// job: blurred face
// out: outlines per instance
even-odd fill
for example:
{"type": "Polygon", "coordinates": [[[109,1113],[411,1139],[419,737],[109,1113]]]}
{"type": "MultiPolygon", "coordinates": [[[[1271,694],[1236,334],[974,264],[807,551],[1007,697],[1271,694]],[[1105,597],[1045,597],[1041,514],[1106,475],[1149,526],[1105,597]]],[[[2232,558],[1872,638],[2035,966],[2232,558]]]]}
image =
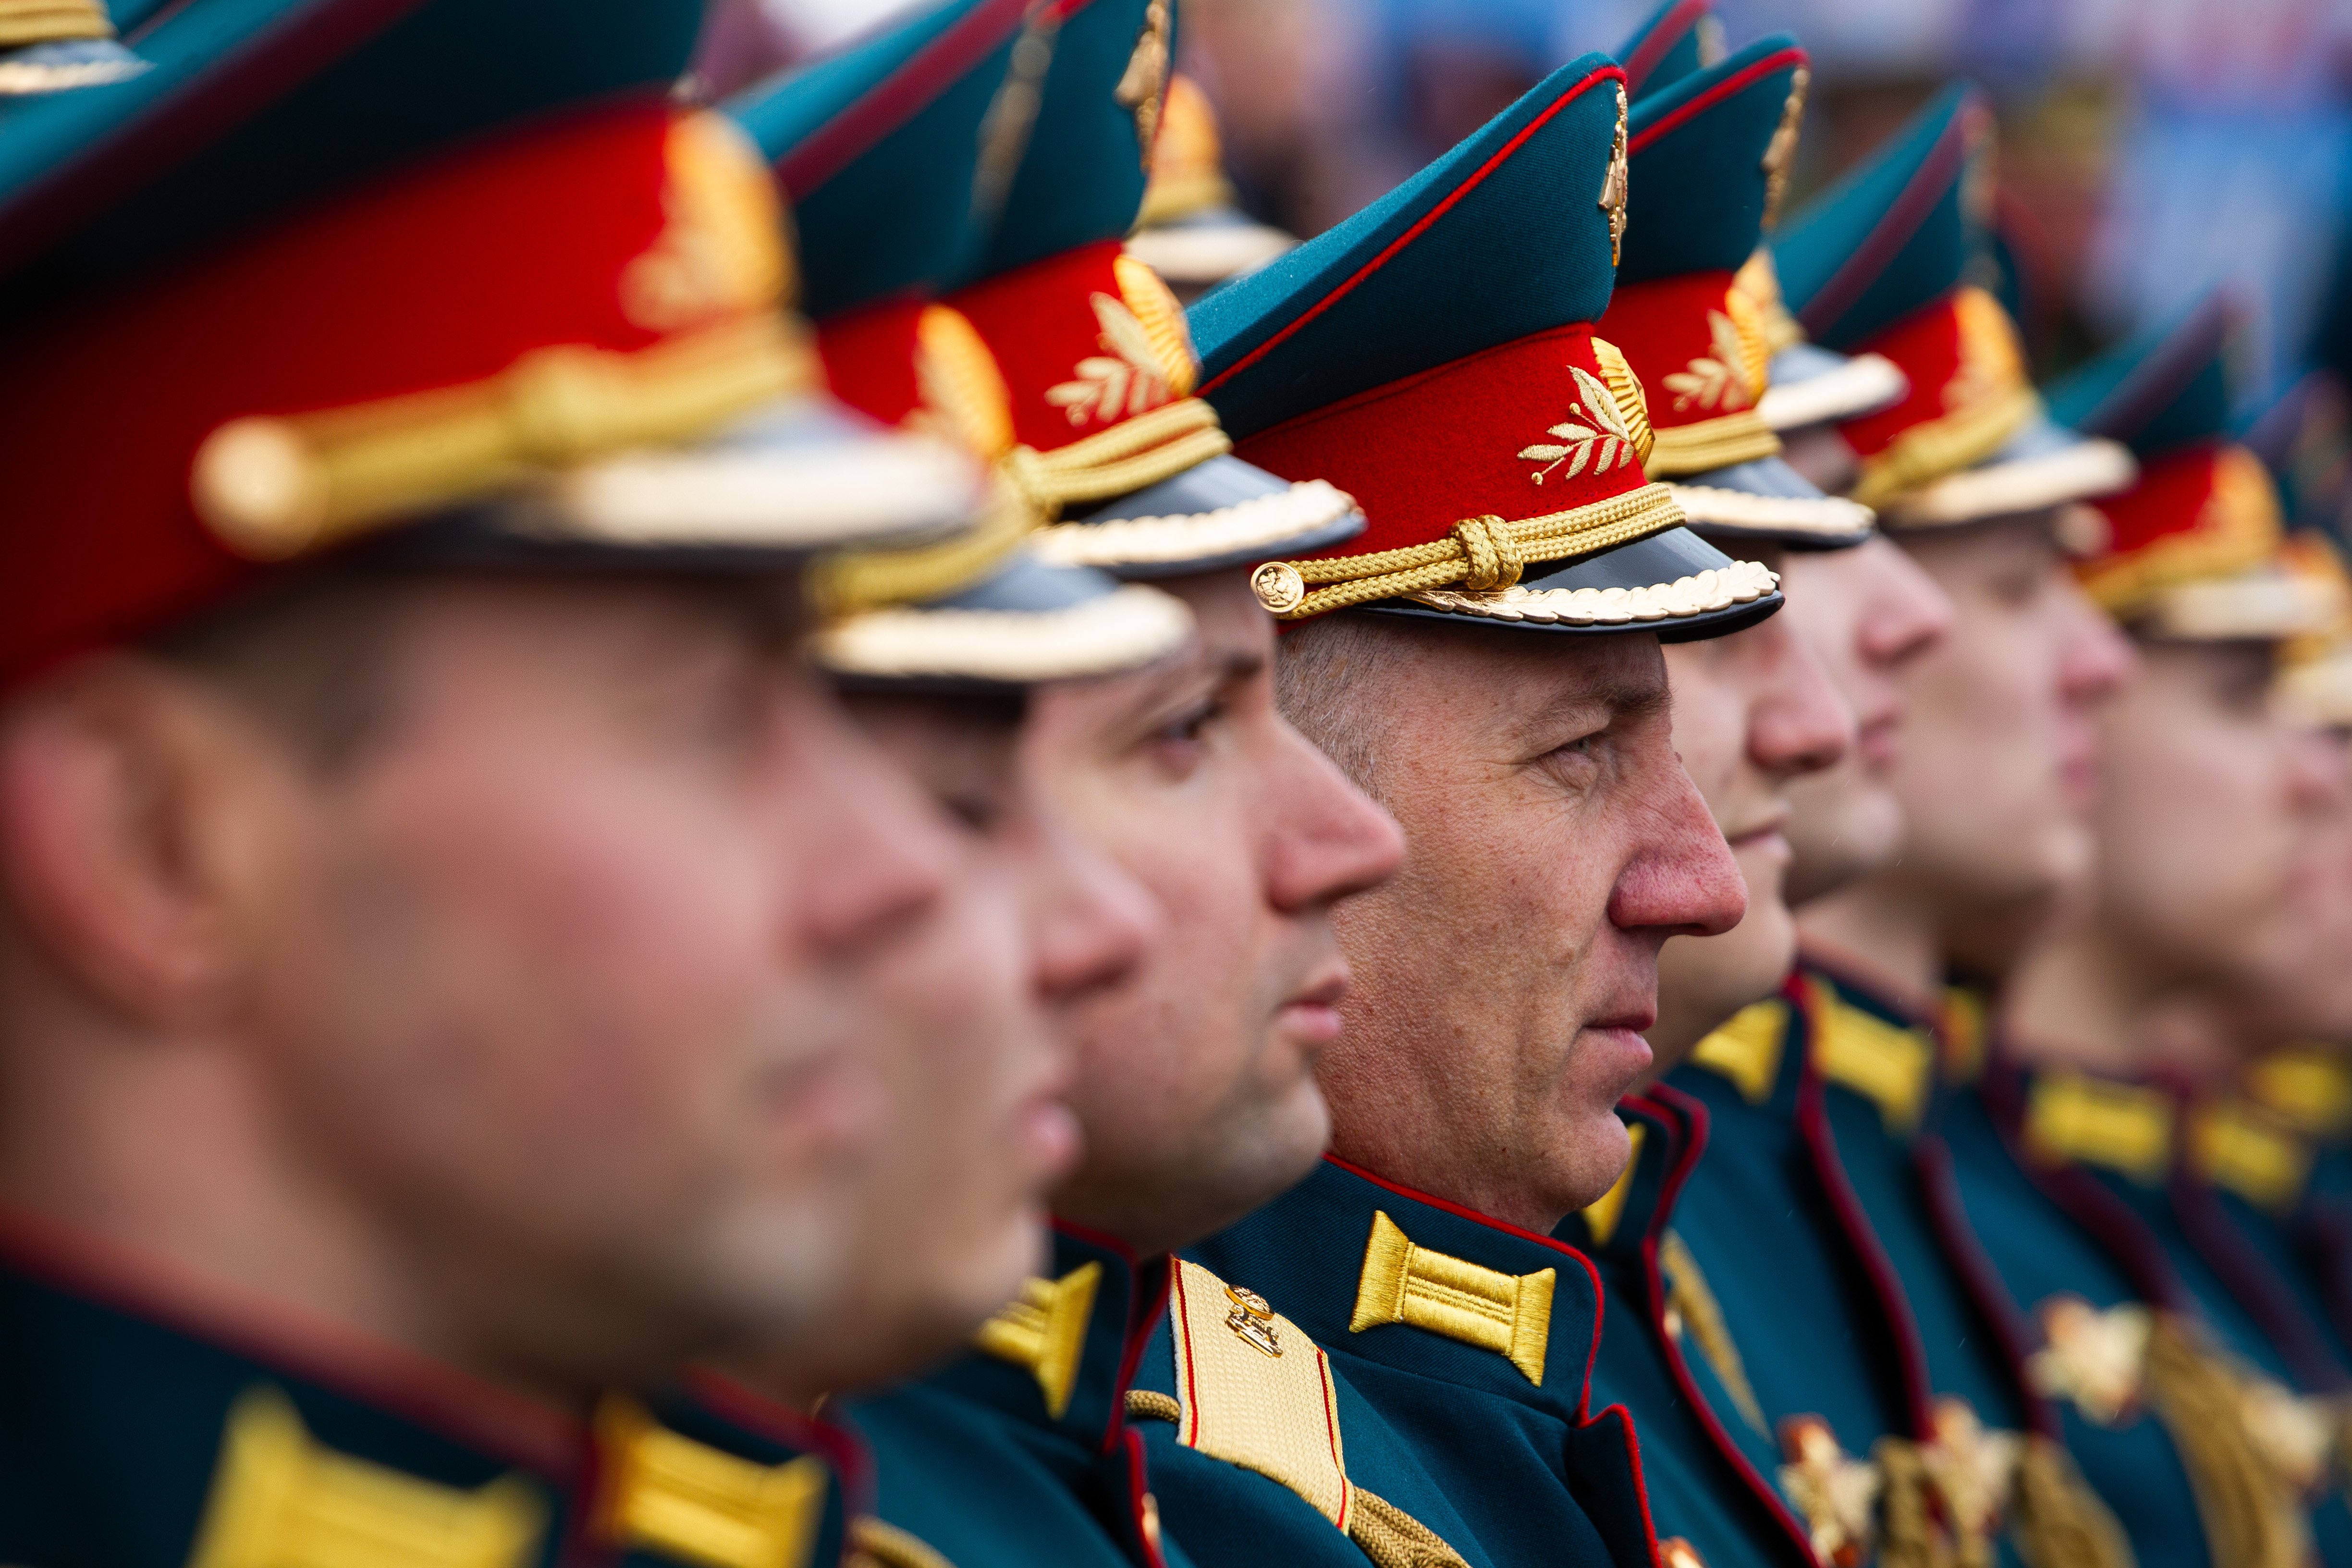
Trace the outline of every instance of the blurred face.
{"type": "Polygon", "coordinates": [[[1339,910],[1339,938],[1358,977],[1346,1036],[1325,1061],[1339,1152],[1381,1172],[1530,1228],[1546,1229],[1603,1193],[1623,1166],[1629,1144],[1612,1107],[1651,1061],[1643,1034],[1656,1022],[1658,951],[1669,935],[1727,931],[1739,918],[1745,898],[1726,842],[1674,753],[1665,666],[1654,636],[1561,637],[1419,626],[1383,634],[1394,657],[1344,691],[1375,737],[1377,795],[1405,828],[1407,858],[1396,879],[1339,910]]]}
{"type": "MultiPolygon", "coordinates": [[[[1911,665],[1904,679],[1905,733],[1891,775],[1908,826],[1895,875],[1951,927],[2029,934],[2054,899],[2087,876],[2093,850],[2091,815],[2102,777],[2095,711],[2131,668],[2126,640],[2081,593],[2053,540],[2046,514],[1919,531],[1903,544],[1954,604],[1949,636],[1911,665]]],[[[1996,972],[2014,954],[1968,955],[1996,972]]]]}
{"type": "MultiPolygon", "coordinates": [[[[772,626],[705,593],[631,585],[459,582],[419,595],[402,627],[389,721],[352,763],[328,777],[256,768],[252,855],[260,858],[249,1015],[289,1140],[317,1173],[404,1237],[414,1287],[466,1297],[500,1353],[608,1377],[624,1335],[668,1358],[739,1337],[893,1334],[840,1310],[858,1282],[856,1245],[885,1138],[902,1152],[915,1137],[889,1100],[908,1071],[889,1055],[919,1042],[942,1072],[985,1061],[1018,1087],[988,1098],[982,1124],[1012,1187],[1042,1184],[1068,1157],[1068,1138],[1039,1101],[1052,1085],[1015,939],[1019,889],[982,869],[937,809],[853,730],[772,626]]],[[[1034,1235],[1034,1213],[998,1191],[985,1249],[1017,1251],[1034,1235]]]]}
{"type": "MultiPolygon", "coordinates": [[[[1023,704],[1019,698],[946,698],[864,693],[848,700],[857,723],[952,816],[975,866],[972,897],[994,949],[986,966],[993,1005],[1021,1017],[1027,1026],[974,1037],[957,1019],[970,989],[908,996],[867,1041],[886,1078],[892,1109],[886,1154],[860,1182],[853,1284],[846,1317],[868,1325],[866,1332],[776,1346],[761,1369],[764,1379],[801,1396],[896,1376],[952,1349],[1042,1266],[1046,1191],[1076,1163],[1080,1139],[1069,1107],[1069,1016],[1083,1000],[1127,974],[1160,928],[1157,910],[1145,892],[1080,837],[1018,770],[1023,704]]],[[[918,946],[903,960],[906,984],[920,983],[928,959],[918,946]]]]}
{"type": "Polygon", "coordinates": [[[1796,907],[1888,866],[1901,848],[1906,823],[1892,778],[1904,737],[1904,673],[1948,633],[1954,615],[1949,598],[1903,548],[1875,532],[1861,545],[1848,550],[1790,553],[1781,570],[1789,606],[1779,618],[1791,620],[1854,715],[1855,741],[1837,764],[1790,782],[1788,794],[1793,808],[1788,835],[1795,854],[1787,876],[1788,902],[1796,907]]]}
{"type": "Polygon", "coordinates": [[[1389,876],[1402,853],[1396,826],[1280,717],[1273,699],[1274,627],[1237,569],[1171,583],[1194,609],[1201,637],[1181,659],[1138,674],[1042,691],[1024,750],[1030,772],[1089,842],[1105,847],[1165,909],[1167,936],[1123,983],[1091,994],[1070,1016],[1080,1061],[1074,1096],[1086,1132],[1086,1162],[1055,1197],[1056,1212],[1146,1252],[1172,1249],[1236,1219],[1304,1176],[1325,1147],[1329,1123],[1313,1068],[1338,1034],[1349,974],[1331,928],[1331,904],[1389,876]]]}
{"type": "MultiPolygon", "coordinates": [[[[1781,883],[1790,858],[1788,784],[1798,776],[1829,767],[1845,752],[1853,734],[1853,718],[1795,622],[1806,610],[1794,600],[1766,621],[1727,637],[1668,646],[1663,650],[1673,692],[1673,745],[1729,846],[1747,889],[1746,912],[1737,928],[1718,937],[1680,937],[1667,942],[1659,959],[1659,1019],[1648,1037],[1656,1059],[1644,1082],[1671,1070],[1706,1034],[1747,1005],[1775,992],[1793,963],[1797,937],[1781,883]]],[[[1740,550],[1780,569],[1780,548],[1743,544],[1740,550]]]]}
{"type": "Polygon", "coordinates": [[[2337,742],[2274,715],[2270,705],[2271,648],[2260,643],[2142,642],[2140,668],[2105,716],[2108,781],[2098,816],[2097,919],[2157,987],[2196,990],[2247,1022],[2250,1049],[2292,1037],[2352,1037],[2352,976],[2342,961],[2352,931],[2340,864],[2352,806],[2337,742]]]}

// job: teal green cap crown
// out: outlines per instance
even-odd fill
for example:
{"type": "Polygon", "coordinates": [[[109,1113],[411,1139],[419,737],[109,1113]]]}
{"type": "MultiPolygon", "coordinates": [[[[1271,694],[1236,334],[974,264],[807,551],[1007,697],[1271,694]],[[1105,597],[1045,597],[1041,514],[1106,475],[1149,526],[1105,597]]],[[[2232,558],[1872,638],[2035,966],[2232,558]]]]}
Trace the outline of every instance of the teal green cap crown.
{"type": "Polygon", "coordinates": [[[793,211],[800,244],[803,309],[819,319],[875,300],[941,291],[982,253],[1005,178],[1019,159],[1030,128],[1015,106],[1004,108],[1016,52],[1034,71],[1036,47],[1022,48],[1028,0],[955,0],[831,58],[753,87],[722,106],[758,142],[793,211]],[[980,184],[984,164],[994,168],[997,201],[989,201],[980,184]]]}
{"type": "Polygon", "coordinates": [[[940,294],[1081,245],[1126,234],[1139,208],[1147,178],[1145,131],[1154,130],[1174,40],[1169,0],[952,0],[847,52],[740,93],[724,106],[762,147],[799,222],[805,310],[818,319],[887,298],[940,294]]]}
{"type": "Polygon", "coordinates": [[[1631,118],[1628,219],[1616,280],[1627,284],[1707,270],[1736,270],[1748,258],[1761,237],[1771,178],[1767,163],[1808,57],[1788,34],[1762,39],[1714,66],[1696,72],[1634,104],[1631,118]]]}
{"type": "Polygon", "coordinates": [[[2150,458],[2230,433],[2231,404],[2224,358],[2236,316],[2225,297],[2214,292],[2177,315],[2122,342],[2046,388],[2044,395],[2050,417],[2079,431],[2124,442],[2140,458],[2150,458]]]}
{"type": "Polygon", "coordinates": [[[1150,159],[1176,47],[1174,0],[1066,0],[1039,14],[1061,16],[1051,37],[1052,60],[1038,102],[1035,123],[1011,184],[992,242],[963,283],[974,282],[1085,245],[1124,237],[1134,226],[1148,183],[1150,159]]]}
{"type": "Polygon", "coordinates": [[[1636,102],[1720,61],[1724,55],[1720,20],[1714,15],[1712,0],[1665,0],[1615,52],[1625,69],[1629,92],[1636,102]]]}
{"type": "Polygon", "coordinates": [[[1622,76],[1615,63],[1596,52],[1564,67],[1389,195],[1254,274],[1207,296],[1189,312],[1204,370],[1202,390],[1236,440],[1377,386],[1545,330],[1601,318],[1613,286],[1610,213],[1600,204],[1611,173],[1622,76]]]}
{"type": "Polygon", "coordinates": [[[1969,209],[1969,174],[1987,138],[1990,114],[1978,90],[1958,82],[1939,94],[1880,150],[1781,225],[1771,246],[1786,303],[1813,342],[1841,352],[1854,352],[1892,324],[1940,299],[1967,278],[1985,245],[1982,225],[1969,209]]]}
{"type": "Polygon", "coordinates": [[[0,271],[14,270],[9,300],[50,310],[63,292],[105,287],[453,142],[573,103],[634,90],[666,92],[688,62],[702,16],[698,0],[646,0],[583,6],[574,0],[503,0],[494,6],[461,0],[192,0],[146,15],[138,5],[116,6],[118,22],[145,21],[125,36],[150,68],[114,84],[0,101],[0,271]]]}

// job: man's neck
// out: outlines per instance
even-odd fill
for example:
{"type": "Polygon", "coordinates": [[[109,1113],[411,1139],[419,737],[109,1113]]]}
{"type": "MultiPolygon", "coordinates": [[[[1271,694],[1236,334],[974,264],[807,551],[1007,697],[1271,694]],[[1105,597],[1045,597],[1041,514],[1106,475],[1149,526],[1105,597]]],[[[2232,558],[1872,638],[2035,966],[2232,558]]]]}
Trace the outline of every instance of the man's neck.
{"type": "Polygon", "coordinates": [[[550,1409],[578,1416],[588,1409],[595,1393],[501,1361],[455,1330],[451,1303],[436,1301],[429,1281],[437,1271],[396,1245],[304,1161],[235,1063],[200,1044],[156,1042],[151,1050],[97,1045],[77,1063],[71,1051],[17,1051],[0,1087],[0,1205],[154,1274],[163,1307],[182,1294],[215,1303],[205,1316],[316,1324],[324,1341],[394,1346],[550,1409]]]}
{"type": "Polygon", "coordinates": [[[2032,1064],[2064,1066],[2101,1076],[2128,1078],[2160,1071],[2200,1088],[2219,1089],[2229,1086],[2238,1054],[2229,1030],[2227,1010],[2199,991],[2150,972],[2095,921],[2083,921],[2057,932],[2030,953],[2015,972],[2004,999],[2004,1031],[2011,1054],[2032,1064]]]}
{"type": "Polygon", "coordinates": [[[1802,947],[1883,993],[1888,1000],[1921,1015],[1932,1014],[1942,993],[1946,974],[1941,921],[1931,904],[1888,875],[1864,879],[1806,904],[1796,912],[1802,947]]]}

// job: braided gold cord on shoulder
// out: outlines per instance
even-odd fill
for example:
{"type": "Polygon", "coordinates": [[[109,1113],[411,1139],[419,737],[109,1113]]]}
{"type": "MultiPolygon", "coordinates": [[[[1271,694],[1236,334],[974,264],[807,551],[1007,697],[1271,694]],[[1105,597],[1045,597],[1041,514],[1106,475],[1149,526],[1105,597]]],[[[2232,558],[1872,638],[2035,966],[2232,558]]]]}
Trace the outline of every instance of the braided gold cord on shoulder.
{"type": "Polygon", "coordinates": [[[1525,565],[1562,560],[1609,549],[1683,523],[1684,514],[1666,486],[1653,483],[1593,505],[1508,521],[1490,515],[1458,521],[1447,537],[1429,543],[1358,556],[1276,563],[1281,570],[1262,569],[1254,581],[1263,602],[1282,619],[1297,619],[1390,597],[1458,586],[1476,592],[1500,591],[1516,584],[1525,565]],[[1292,601],[1283,584],[1318,584],[1292,601]]]}
{"type": "Polygon", "coordinates": [[[2147,1373],[2150,1405],[2181,1453],[2214,1561],[2245,1568],[2296,1568],[2309,1560],[2308,1529],[2298,1500],[2287,1493],[2248,1433],[2237,1379],[2193,1343],[2184,1326],[2169,1313],[2159,1315],[2149,1342],[2147,1373]]]}
{"type": "Polygon", "coordinates": [[[1110,499],[1166,479],[1232,449],[1231,438],[1221,429],[1214,409],[1202,399],[1185,397],[1048,452],[1026,447],[1015,447],[1004,459],[1005,468],[1051,520],[1066,504],[1110,499]]]}
{"type": "Polygon", "coordinates": [[[2136,1559],[2121,1523],[2079,1472],[2068,1449],[2050,1437],[2033,1433],[2026,1437],[2012,1504],[2011,1537],[2030,1568],[2136,1568],[2136,1559]]]}

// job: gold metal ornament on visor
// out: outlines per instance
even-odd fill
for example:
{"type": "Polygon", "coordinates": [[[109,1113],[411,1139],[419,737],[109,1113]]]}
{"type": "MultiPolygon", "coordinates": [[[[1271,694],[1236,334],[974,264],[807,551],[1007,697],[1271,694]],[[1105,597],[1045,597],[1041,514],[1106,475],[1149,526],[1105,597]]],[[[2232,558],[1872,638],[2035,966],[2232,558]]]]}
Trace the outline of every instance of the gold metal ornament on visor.
{"type": "Polygon", "coordinates": [[[1612,268],[1620,263],[1622,257],[1622,242],[1627,223],[1627,205],[1629,189],[1628,99],[1622,81],[1616,84],[1617,111],[1611,159],[1597,204],[1608,216],[1611,237],[1612,268]]]}

